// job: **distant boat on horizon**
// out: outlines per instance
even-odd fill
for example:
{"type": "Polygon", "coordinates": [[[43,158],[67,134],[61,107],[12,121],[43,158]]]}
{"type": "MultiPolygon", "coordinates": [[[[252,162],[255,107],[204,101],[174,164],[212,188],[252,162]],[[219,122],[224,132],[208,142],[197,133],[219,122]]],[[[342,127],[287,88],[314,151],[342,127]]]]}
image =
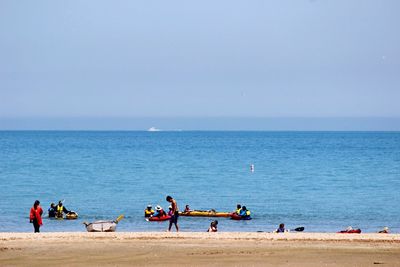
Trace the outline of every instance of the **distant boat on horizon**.
{"type": "Polygon", "coordinates": [[[154,127],[150,127],[147,131],[152,132],[157,132],[161,130],[154,127]]]}

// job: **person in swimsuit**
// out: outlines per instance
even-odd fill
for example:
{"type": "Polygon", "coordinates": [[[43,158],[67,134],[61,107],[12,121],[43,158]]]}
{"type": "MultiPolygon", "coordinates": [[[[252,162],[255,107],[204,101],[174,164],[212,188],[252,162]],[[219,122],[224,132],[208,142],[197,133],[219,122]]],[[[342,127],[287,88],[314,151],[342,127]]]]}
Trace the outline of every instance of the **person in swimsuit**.
{"type": "Polygon", "coordinates": [[[167,196],[166,199],[171,205],[172,208],[171,213],[172,215],[169,222],[169,226],[168,231],[171,231],[172,226],[174,223],[177,232],[179,231],[178,220],[179,214],[178,210],[178,206],[176,200],[171,197],[172,196],[167,196]]]}

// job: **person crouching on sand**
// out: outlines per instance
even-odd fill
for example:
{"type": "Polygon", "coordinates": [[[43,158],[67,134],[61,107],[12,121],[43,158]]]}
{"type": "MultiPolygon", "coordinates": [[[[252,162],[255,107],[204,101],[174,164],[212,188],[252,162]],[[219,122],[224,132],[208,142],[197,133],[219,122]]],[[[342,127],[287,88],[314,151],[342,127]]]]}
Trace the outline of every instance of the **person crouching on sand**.
{"type": "Polygon", "coordinates": [[[40,227],[42,224],[42,220],[41,216],[43,213],[43,211],[41,207],[40,206],[40,201],[38,200],[37,199],[34,203],[34,204],[30,211],[30,223],[33,223],[35,233],[39,233],[40,231],[40,227]]]}
{"type": "Polygon", "coordinates": [[[216,219],[215,221],[211,222],[210,226],[207,231],[208,232],[215,232],[219,231],[217,229],[218,222],[216,219]]]}
{"type": "Polygon", "coordinates": [[[171,205],[172,209],[171,214],[172,212],[172,215],[169,222],[169,226],[168,231],[170,231],[172,227],[172,224],[174,224],[177,232],[179,231],[178,220],[179,214],[178,210],[178,206],[176,200],[171,197],[172,196],[167,196],[166,199],[171,205]]]}
{"type": "Polygon", "coordinates": [[[388,227],[384,227],[381,231],[377,232],[380,233],[389,234],[390,232],[389,233],[389,228],[388,227]]]}
{"type": "Polygon", "coordinates": [[[279,224],[278,230],[277,228],[274,232],[276,233],[280,233],[289,232],[285,229],[285,225],[283,223],[279,224]]]}

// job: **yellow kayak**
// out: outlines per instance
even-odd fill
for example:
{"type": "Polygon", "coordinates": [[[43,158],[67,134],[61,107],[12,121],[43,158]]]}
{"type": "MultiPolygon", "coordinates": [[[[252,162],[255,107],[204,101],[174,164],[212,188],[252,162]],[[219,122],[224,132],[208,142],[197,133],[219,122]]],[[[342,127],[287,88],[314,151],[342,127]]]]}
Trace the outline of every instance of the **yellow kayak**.
{"type": "Polygon", "coordinates": [[[208,211],[200,210],[192,210],[194,211],[184,212],[179,212],[179,215],[181,216],[185,216],[202,217],[230,217],[231,212],[217,212],[213,210],[208,211]]]}

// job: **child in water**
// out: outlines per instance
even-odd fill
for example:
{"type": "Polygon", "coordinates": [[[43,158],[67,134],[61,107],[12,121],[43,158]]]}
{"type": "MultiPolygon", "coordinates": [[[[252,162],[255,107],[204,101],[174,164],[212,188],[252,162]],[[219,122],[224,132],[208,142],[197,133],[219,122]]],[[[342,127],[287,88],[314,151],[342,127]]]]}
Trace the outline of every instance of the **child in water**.
{"type": "Polygon", "coordinates": [[[185,208],[184,212],[191,212],[192,211],[189,206],[190,205],[186,205],[185,208]]]}
{"type": "Polygon", "coordinates": [[[207,231],[208,232],[215,232],[219,231],[217,229],[218,222],[216,219],[215,221],[211,222],[210,226],[207,231]]]}
{"type": "Polygon", "coordinates": [[[169,206],[169,210],[167,215],[170,216],[174,215],[173,214],[172,210],[172,206],[169,206]]]}

